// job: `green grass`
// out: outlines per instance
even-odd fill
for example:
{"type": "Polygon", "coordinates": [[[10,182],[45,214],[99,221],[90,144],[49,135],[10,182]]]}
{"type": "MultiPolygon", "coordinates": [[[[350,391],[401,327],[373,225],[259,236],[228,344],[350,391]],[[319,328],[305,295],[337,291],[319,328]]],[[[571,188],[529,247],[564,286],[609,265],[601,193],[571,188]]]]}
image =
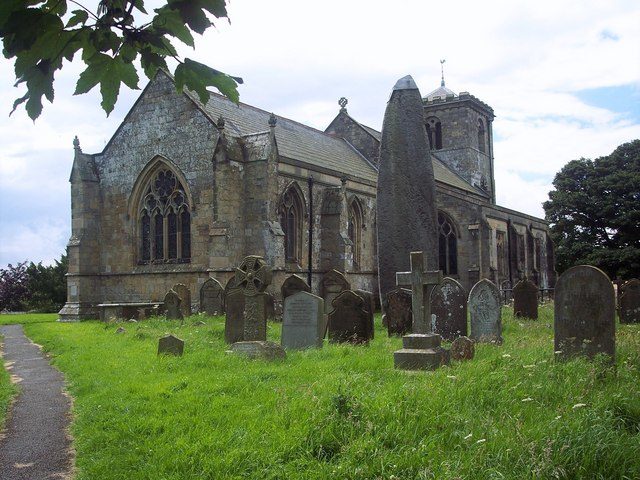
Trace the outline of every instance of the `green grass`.
{"type": "MultiPolygon", "coordinates": [[[[640,326],[618,326],[616,366],[603,361],[553,362],[552,310],[545,308],[539,321],[514,320],[505,308],[503,315],[505,345],[477,345],[475,359],[428,373],[394,371],[392,352],[400,347],[400,338],[389,339],[379,326],[371,346],[326,345],[320,350],[289,352],[285,360],[273,362],[251,361],[225,353],[223,317],[206,318],[204,327],[191,324],[200,318],[194,316],[183,325],[158,319],[120,325],[89,322],[77,324],[29,323],[24,326],[29,337],[52,354],[55,365],[65,373],[74,402],[73,444],[77,452],[78,479],[367,479],[432,479],[436,478],[521,479],[547,478],[584,479],[640,478],[640,326]],[[157,339],[168,331],[186,340],[184,357],[156,357],[157,339]],[[126,328],[125,334],[114,334],[119,325],[126,328]]],[[[273,341],[279,338],[280,326],[270,323],[268,335],[273,341]]]]}
{"type": "Polygon", "coordinates": [[[17,324],[39,323],[48,322],[55,322],[58,317],[58,313],[29,313],[27,314],[0,314],[0,325],[17,324]]]}

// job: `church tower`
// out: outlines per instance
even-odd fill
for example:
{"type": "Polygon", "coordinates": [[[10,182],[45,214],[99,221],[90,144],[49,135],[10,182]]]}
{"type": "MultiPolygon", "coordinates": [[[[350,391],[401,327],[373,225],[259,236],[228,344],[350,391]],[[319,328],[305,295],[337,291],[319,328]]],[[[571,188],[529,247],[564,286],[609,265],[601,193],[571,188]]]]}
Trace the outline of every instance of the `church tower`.
{"type": "Polygon", "coordinates": [[[445,86],[444,75],[440,87],[432,91],[423,99],[425,123],[432,154],[434,155],[471,184],[486,192],[491,198],[491,202],[495,205],[495,190],[493,156],[492,122],[495,116],[492,108],[467,92],[462,92],[458,95],[445,86]]]}

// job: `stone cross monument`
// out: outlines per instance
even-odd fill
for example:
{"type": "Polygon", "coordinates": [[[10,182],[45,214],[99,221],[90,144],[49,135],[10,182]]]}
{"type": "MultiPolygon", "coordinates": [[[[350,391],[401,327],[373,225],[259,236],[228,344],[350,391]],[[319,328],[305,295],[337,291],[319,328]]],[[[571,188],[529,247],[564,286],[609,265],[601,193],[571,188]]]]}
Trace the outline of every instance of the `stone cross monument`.
{"type": "Polygon", "coordinates": [[[247,256],[236,270],[235,276],[238,287],[242,289],[245,297],[244,318],[244,341],[262,341],[266,340],[267,301],[267,295],[263,292],[271,282],[272,276],[272,271],[261,256],[247,256]]]}

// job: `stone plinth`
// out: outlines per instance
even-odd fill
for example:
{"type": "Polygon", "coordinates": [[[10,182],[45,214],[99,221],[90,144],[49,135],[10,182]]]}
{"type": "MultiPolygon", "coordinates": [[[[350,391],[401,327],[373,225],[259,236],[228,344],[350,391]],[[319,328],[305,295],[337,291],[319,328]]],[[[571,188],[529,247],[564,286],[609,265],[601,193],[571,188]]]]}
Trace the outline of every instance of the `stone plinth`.
{"type": "Polygon", "coordinates": [[[441,342],[441,335],[433,334],[411,334],[403,337],[403,349],[394,352],[394,365],[396,369],[411,370],[434,370],[445,364],[449,363],[449,356],[445,350],[440,346],[441,342]]]}

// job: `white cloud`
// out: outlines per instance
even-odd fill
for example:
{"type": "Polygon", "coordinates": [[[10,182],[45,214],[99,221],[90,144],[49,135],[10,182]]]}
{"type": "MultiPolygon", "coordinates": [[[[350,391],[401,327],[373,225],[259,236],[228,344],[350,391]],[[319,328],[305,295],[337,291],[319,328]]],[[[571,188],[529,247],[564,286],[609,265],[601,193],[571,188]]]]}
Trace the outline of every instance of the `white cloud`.
{"type": "MultiPolygon", "coordinates": [[[[640,5],[635,0],[606,2],[499,0],[488,2],[457,0],[446,2],[359,0],[328,0],[310,3],[297,0],[229,0],[230,25],[221,21],[203,37],[196,36],[196,50],[181,48],[181,53],[245,79],[240,89],[242,101],[323,129],[338,111],[337,98],[349,98],[348,112],[361,122],[379,129],[390,90],[396,80],[410,72],[425,95],[440,83],[440,58],[445,58],[447,86],[456,91],[468,91],[494,108],[496,186],[499,204],[539,216],[554,174],[568,161],[582,156],[592,158],[610,153],[618,144],[640,137],[640,119],[625,117],[612,109],[585,104],[576,94],[579,90],[640,84],[640,5]]],[[[138,95],[123,87],[117,108],[107,119],[99,106],[99,92],[77,97],[72,96],[77,74],[84,68],[81,62],[75,62],[58,75],[55,104],[46,103],[43,115],[35,124],[28,119],[22,107],[10,118],[0,114],[0,224],[6,244],[0,251],[0,263],[59,257],[69,235],[69,173],[73,153],[71,141],[78,134],[84,152],[100,152],[138,95]]],[[[11,88],[12,65],[0,59],[0,112],[8,113],[22,90],[11,88]]],[[[160,4],[160,0],[146,1],[148,9],[160,4]]]]}

